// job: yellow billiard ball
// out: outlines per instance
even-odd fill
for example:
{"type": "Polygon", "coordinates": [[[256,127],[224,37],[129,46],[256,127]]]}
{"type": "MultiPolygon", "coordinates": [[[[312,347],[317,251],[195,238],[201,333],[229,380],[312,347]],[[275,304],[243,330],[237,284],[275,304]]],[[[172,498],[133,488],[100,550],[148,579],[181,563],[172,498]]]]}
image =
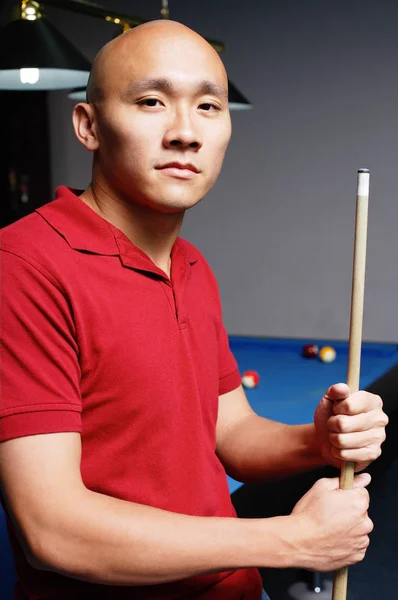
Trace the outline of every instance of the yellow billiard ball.
{"type": "Polygon", "coordinates": [[[336,352],[334,348],[330,346],[326,346],[321,348],[318,355],[320,360],[325,363],[330,363],[334,361],[336,357],[336,352]]]}

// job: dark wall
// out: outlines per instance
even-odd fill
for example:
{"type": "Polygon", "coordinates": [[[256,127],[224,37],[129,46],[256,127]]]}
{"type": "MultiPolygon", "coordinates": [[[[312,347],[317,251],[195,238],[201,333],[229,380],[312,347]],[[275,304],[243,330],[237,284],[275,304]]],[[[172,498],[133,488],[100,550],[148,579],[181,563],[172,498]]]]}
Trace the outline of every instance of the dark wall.
{"type": "Polygon", "coordinates": [[[51,193],[50,177],[49,133],[48,120],[47,97],[46,92],[22,92],[0,91],[0,113],[3,117],[0,122],[0,138],[2,142],[0,169],[0,227],[3,227],[23,217],[47,201],[51,193]]]}

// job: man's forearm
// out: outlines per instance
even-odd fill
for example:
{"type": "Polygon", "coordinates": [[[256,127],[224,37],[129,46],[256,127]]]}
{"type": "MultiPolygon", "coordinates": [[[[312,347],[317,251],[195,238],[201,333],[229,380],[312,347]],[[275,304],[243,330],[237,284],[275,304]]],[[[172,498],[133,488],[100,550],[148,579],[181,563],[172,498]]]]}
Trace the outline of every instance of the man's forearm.
{"type": "Polygon", "coordinates": [[[228,474],[240,481],[248,482],[281,477],[313,469],[325,464],[315,439],[314,424],[302,425],[287,425],[259,417],[258,415],[253,414],[248,416],[224,435],[221,443],[217,449],[218,455],[228,474]]]}
{"type": "Polygon", "coordinates": [[[298,559],[292,551],[290,517],[280,517],[263,520],[185,516],[123,501],[86,490],[80,497],[73,497],[68,504],[68,510],[52,517],[37,533],[36,548],[33,542],[33,566],[91,582],[110,585],[147,585],[179,580],[193,576],[239,568],[263,565],[274,567],[292,566],[298,559]]]}

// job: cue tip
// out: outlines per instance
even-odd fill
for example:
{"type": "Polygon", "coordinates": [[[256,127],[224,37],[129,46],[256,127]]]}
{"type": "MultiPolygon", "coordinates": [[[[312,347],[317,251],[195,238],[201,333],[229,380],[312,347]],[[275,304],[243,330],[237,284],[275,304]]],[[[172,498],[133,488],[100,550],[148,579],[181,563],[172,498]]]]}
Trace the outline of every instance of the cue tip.
{"type": "Polygon", "coordinates": [[[359,170],[358,168],[358,173],[368,173],[370,172],[369,169],[365,168],[360,168],[359,170]]]}

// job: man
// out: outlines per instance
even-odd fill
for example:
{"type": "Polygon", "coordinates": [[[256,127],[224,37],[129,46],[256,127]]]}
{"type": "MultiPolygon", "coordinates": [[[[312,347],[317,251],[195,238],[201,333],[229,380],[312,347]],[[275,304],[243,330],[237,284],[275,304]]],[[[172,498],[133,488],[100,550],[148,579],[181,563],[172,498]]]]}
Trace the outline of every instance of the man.
{"type": "Polygon", "coordinates": [[[257,417],[247,403],[223,325],[217,287],[209,267],[198,251],[178,236],[185,211],[200,201],[217,179],[231,132],[225,70],[217,54],[202,38],[181,24],[161,21],[141,26],[106,45],[94,61],[88,89],[88,102],[76,105],[72,119],[78,140],[94,155],[92,183],[82,194],[61,187],[56,200],[3,231],[3,385],[0,456],[2,488],[19,579],[16,597],[56,599],[119,598],[178,599],[189,598],[258,600],[262,593],[257,566],[295,566],[319,570],[332,570],[364,559],[372,524],[367,515],[369,475],[358,475],[353,490],[341,492],[335,479],[320,481],[301,499],[289,516],[253,520],[237,519],[230,500],[224,469],[244,482],[291,474],[329,463],[339,467],[343,460],[355,461],[358,472],[379,455],[387,420],[379,397],[362,391],[351,395],[343,383],[330,388],[317,408],[314,424],[292,427],[257,417]]]}

